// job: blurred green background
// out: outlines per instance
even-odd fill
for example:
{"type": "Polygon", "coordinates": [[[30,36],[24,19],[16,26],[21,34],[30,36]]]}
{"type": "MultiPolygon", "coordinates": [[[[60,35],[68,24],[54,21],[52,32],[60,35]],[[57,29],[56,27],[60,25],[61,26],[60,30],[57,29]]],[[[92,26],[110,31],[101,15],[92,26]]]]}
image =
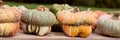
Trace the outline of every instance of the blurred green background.
{"type": "Polygon", "coordinates": [[[50,8],[52,4],[53,6],[54,3],[63,4],[68,4],[72,6],[76,6],[79,7],[80,10],[88,10],[86,9],[91,8],[93,10],[100,10],[109,12],[112,11],[119,11],[120,9],[120,0],[1,0],[3,1],[5,5],[16,6],[22,5],[30,9],[33,9],[40,5],[46,6],[46,7],[50,8]]]}
{"type": "Polygon", "coordinates": [[[16,2],[29,3],[39,3],[52,4],[57,3],[62,4],[66,3],[72,5],[76,5],[89,6],[99,7],[110,8],[120,8],[120,0],[2,0],[5,1],[12,1],[16,2]]]}

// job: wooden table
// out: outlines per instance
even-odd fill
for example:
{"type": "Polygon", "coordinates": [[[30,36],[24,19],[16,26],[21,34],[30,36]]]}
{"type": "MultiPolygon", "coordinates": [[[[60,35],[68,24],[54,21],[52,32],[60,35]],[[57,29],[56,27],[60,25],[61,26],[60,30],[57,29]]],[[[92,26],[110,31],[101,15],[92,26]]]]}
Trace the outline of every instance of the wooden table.
{"type": "Polygon", "coordinates": [[[63,32],[52,32],[44,36],[38,36],[29,34],[25,34],[23,31],[19,31],[15,36],[11,37],[0,37],[0,40],[120,40],[120,38],[116,38],[104,36],[97,33],[93,33],[89,36],[86,38],[74,37],[70,37],[66,36],[63,32]]]}

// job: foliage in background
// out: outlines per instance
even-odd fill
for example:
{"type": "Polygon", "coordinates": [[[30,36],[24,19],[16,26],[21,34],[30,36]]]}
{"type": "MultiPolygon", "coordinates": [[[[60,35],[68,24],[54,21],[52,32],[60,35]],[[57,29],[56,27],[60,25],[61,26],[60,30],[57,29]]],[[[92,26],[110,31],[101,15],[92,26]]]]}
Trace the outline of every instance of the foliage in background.
{"type": "Polygon", "coordinates": [[[62,4],[66,3],[72,5],[78,5],[91,6],[102,7],[115,8],[120,8],[120,0],[16,0],[18,1],[14,0],[2,0],[5,1],[12,1],[19,2],[32,3],[45,3],[50,4],[57,3],[62,4]]]}
{"type": "MultiPolygon", "coordinates": [[[[42,4],[30,3],[21,3],[11,2],[7,2],[5,1],[4,3],[5,5],[16,6],[22,5],[30,9],[33,9],[40,5],[43,5],[49,8],[50,8],[52,4],[42,4]]],[[[107,11],[116,11],[120,10],[120,9],[116,8],[100,8],[94,7],[82,6],[78,5],[80,6],[76,6],[79,7],[80,11],[83,10],[88,10],[86,9],[90,8],[94,10],[98,10],[107,11]]]]}

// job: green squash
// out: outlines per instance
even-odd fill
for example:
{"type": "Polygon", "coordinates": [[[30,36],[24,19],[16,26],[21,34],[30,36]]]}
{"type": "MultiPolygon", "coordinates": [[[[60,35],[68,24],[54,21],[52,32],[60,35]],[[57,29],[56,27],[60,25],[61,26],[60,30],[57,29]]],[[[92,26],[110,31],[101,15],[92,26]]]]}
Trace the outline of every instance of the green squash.
{"type": "Polygon", "coordinates": [[[57,12],[63,10],[72,10],[74,8],[72,7],[67,4],[53,4],[51,8],[50,7],[50,11],[54,13],[56,16],[57,14],[57,12]]]}
{"type": "Polygon", "coordinates": [[[116,12],[114,13],[112,14],[114,15],[110,15],[106,14],[99,17],[97,24],[97,28],[99,32],[105,35],[111,36],[114,37],[120,37],[120,15],[119,17],[120,13],[120,12],[116,12]]]}
{"type": "Polygon", "coordinates": [[[44,11],[32,10],[25,10],[27,11],[23,11],[22,15],[22,19],[20,20],[22,20],[22,24],[21,25],[23,26],[21,26],[22,30],[26,32],[27,33],[33,33],[39,35],[44,35],[50,32],[51,30],[51,26],[55,24],[56,22],[56,18],[54,14],[53,13],[49,11],[45,11],[44,9],[44,11]]]}
{"type": "Polygon", "coordinates": [[[27,10],[23,12],[22,15],[22,21],[28,23],[32,25],[34,24],[40,26],[51,26],[56,23],[56,19],[54,14],[49,11],[43,11],[31,10],[27,10]]]}

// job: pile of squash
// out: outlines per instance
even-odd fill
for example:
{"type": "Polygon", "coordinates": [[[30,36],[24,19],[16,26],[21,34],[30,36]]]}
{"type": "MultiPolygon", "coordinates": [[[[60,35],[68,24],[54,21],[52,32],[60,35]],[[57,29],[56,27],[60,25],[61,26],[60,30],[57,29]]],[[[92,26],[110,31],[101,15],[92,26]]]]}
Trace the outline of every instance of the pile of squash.
{"type": "Polygon", "coordinates": [[[92,10],[89,8],[85,11],[80,11],[78,7],[73,7],[67,4],[54,4],[49,8],[48,8],[44,6],[39,6],[34,9],[27,9],[26,7],[22,6],[15,6],[11,7],[7,5],[3,5],[3,3],[4,2],[0,1],[0,36],[6,37],[13,36],[16,34],[19,29],[23,30],[26,33],[35,34],[41,36],[45,35],[51,32],[51,29],[55,30],[53,31],[60,29],[58,30],[62,30],[67,36],[74,37],[79,36],[85,38],[83,37],[87,37],[91,34],[96,30],[102,34],[105,35],[115,37],[120,37],[120,27],[119,29],[120,23],[120,11],[110,12],[106,12],[98,10],[92,10]],[[111,14],[108,14],[109,13],[111,14]],[[54,27],[56,28],[53,28],[54,27]]]}

